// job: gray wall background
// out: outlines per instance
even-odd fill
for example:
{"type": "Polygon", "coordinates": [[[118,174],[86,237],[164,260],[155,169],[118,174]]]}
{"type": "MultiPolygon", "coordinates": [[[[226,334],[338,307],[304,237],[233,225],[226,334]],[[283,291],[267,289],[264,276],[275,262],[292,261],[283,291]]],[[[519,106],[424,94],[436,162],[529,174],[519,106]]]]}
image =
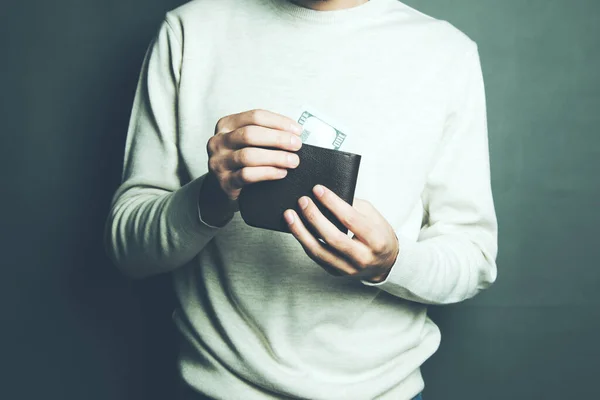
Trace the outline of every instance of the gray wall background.
{"type": "MultiPolygon", "coordinates": [[[[2,254],[0,354],[0,399],[169,399],[174,383],[174,351],[170,312],[174,300],[165,276],[134,282],[122,278],[109,263],[102,248],[102,232],[110,198],[119,181],[125,135],[136,82],[144,52],[165,11],[183,3],[175,0],[33,1],[6,5],[0,17],[2,170],[2,254]]],[[[598,209],[600,158],[600,2],[592,0],[410,0],[406,3],[438,18],[447,19],[479,43],[486,84],[494,193],[500,226],[499,279],[493,287],[472,300],[455,306],[431,308],[431,315],[443,330],[441,349],[424,367],[427,400],[595,398],[598,394],[595,375],[600,369],[600,293],[600,213],[598,209]]]]}

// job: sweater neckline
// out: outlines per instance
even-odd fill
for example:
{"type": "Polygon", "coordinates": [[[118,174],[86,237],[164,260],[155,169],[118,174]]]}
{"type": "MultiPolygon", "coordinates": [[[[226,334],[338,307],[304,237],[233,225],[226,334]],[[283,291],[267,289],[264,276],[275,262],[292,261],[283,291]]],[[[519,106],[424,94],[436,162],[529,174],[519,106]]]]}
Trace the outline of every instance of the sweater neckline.
{"type": "Polygon", "coordinates": [[[349,8],[334,10],[316,10],[298,5],[289,0],[268,0],[274,11],[284,17],[302,21],[309,23],[326,25],[329,24],[334,24],[356,20],[364,19],[375,15],[377,11],[383,8],[385,0],[370,0],[360,5],[349,8]]]}

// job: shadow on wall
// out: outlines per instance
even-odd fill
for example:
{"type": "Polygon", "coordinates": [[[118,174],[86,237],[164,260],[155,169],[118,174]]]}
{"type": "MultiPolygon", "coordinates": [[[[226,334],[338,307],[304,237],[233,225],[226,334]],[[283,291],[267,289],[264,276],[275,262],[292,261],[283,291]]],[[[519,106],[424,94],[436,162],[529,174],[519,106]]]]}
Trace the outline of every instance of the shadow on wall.
{"type": "Polygon", "coordinates": [[[119,273],[106,255],[103,242],[103,231],[112,196],[120,181],[124,146],[134,93],[143,58],[155,26],[150,24],[145,36],[141,31],[136,40],[119,40],[117,46],[105,51],[88,70],[77,72],[85,75],[76,80],[81,83],[75,109],[70,110],[79,129],[85,134],[78,145],[83,152],[81,161],[73,164],[80,168],[73,192],[78,198],[79,222],[74,224],[81,229],[72,246],[74,250],[68,278],[68,293],[72,297],[69,301],[82,324],[89,325],[105,345],[104,351],[115,354],[110,355],[124,392],[131,399],[171,398],[175,387],[175,331],[170,317],[175,303],[169,274],[137,281],[130,280],[119,273]]]}

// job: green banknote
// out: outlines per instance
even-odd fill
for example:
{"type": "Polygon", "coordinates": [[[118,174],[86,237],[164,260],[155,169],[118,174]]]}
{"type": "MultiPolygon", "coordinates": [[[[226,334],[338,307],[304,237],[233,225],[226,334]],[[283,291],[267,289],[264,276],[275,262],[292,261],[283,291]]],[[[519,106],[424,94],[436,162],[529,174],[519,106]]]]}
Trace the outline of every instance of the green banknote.
{"type": "Polygon", "coordinates": [[[304,127],[301,136],[302,142],[320,147],[328,148],[336,150],[339,150],[343,143],[347,135],[343,133],[309,111],[303,110],[297,122],[304,127]]]}

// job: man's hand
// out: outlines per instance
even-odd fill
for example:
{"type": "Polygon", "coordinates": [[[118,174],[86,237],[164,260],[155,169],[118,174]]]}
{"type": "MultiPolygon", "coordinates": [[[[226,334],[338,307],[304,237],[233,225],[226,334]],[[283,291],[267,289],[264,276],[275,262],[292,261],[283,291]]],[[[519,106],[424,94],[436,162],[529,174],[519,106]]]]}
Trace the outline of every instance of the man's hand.
{"type": "Polygon", "coordinates": [[[299,163],[299,157],[295,153],[302,145],[300,138],[302,127],[292,119],[266,110],[252,110],[223,117],[217,122],[214,135],[208,141],[206,148],[209,157],[208,164],[209,173],[202,187],[199,200],[202,217],[208,224],[222,226],[239,208],[237,202],[241,190],[245,185],[259,181],[281,179],[287,175],[287,168],[296,168],[299,163]]]}
{"type": "Polygon", "coordinates": [[[236,200],[242,188],[248,184],[266,180],[274,180],[283,178],[287,173],[287,168],[295,168],[299,163],[299,157],[294,152],[301,148],[302,143],[299,136],[302,132],[302,127],[292,119],[266,110],[253,110],[222,117],[216,124],[214,136],[209,139],[207,145],[207,152],[209,156],[209,171],[215,175],[222,189],[231,200],[236,200]]]}
{"type": "Polygon", "coordinates": [[[355,198],[352,206],[340,198],[330,190],[321,185],[317,185],[312,189],[319,201],[329,209],[355,236],[350,237],[342,232],[326,218],[308,196],[303,196],[298,200],[304,217],[312,226],[324,243],[317,239],[307,228],[294,210],[286,210],[284,216],[292,233],[301,244],[308,256],[328,272],[335,275],[349,275],[369,280],[373,282],[380,282],[386,278],[399,253],[399,245],[397,237],[392,227],[378,211],[367,201],[355,198]]]}

